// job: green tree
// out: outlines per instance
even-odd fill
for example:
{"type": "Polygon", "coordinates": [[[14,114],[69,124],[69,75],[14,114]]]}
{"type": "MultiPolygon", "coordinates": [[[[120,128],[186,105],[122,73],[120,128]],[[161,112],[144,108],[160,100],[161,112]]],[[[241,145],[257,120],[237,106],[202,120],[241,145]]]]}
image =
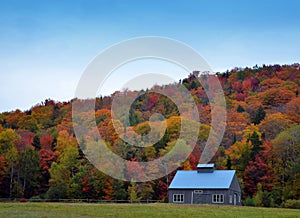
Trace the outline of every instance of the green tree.
{"type": "Polygon", "coordinates": [[[0,155],[2,155],[6,153],[7,151],[11,150],[12,147],[15,147],[16,143],[20,140],[21,137],[14,131],[16,130],[10,129],[6,129],[0,133],[0,155]]]}
{"type": "Polygon", "coordinates": [[[231,170],[232,165],[230,156],[228,156],[226,160],[226,166],[228,170],[231,170]]]}
{"type": "Polygon", "coordinates": [[[51,187],[50,188],[47,193],[49,198],[57,198],[66,197],[70,187],[70,181],[77,171],[80,164],[79,155],[78,149],[73,147],[67,147],[64,151],[61,158],[60,163],[53,162],[49,171],[50,173],[50,178],[49,182],[51,187]],[[57,191],[61,190],[61,192],[57,191]]]}
{"type": "Polygon", "coordinates": [[[8,163],[7,162],[8,167],[10,170],[10,177],[9,194],[10,198],[13,197],[12,194],[14,181],[14,177],[15,169],[18,163],[18,153],[16,148],[14,147],[16,146],[13,146],[7,150],[5,157],[8,163]]]}
{"type": "Polygon", "coordinates": [[[33,146],[38,150],[42,149],[41,148],[40,138],[40,134],[36,134],[34,137],[32,145],[33,146]]]}
{"type": "Polygon", "coordinates": [[[36,120],[31,116],[28,115],[21,117],[18,122],[18,125],[20,129],[24,129],[28,130],[32,132],[36,132],[40,129],[38,129],[38,124],[36,120]]]}
{"type": "Polygon", "coordinates": [[[259,153],[262,149],[262,143],[263,145],[262,141],[261,141],[259,136],[255,130],[252,135],[248,138],[248,141],[250,141],[252,145],[251,159],[254,160],[256,155],[259,154],[259,153]]]}
{"type": "Polygon", "coordinates": [[[26,147],[20,154],[19,166],[20,170],[20,177],[21,177],[23,181],[22,188],[22,192],[24,195],[24,197],[31,197],[32,193],[33,193],[34,189],[38,187],[38,178],[40,170],[39,163],[39,153],[31,148],[30,147],[26,147]]]}
{"type": "Polygon", "coordinates": [[[89,170],[87,166],[80,166],[77,173],[71,178],[70,183],[70,187],[68,195],[69,197],[79,199],[85,198],[89,198],[89,193],[87,192],[92,191],[88,189],[90,188],[89,181],[89,170]]]}
{"type": "Polygon", "coordinates": [[[140,122],[139,118],[134,109],[131,108],[129,114],[129,122],[130,126],[135,126],[140,123],[140,122]]]}
{"type": "Polygon", "coordinates": [[[11,129],[3,130],[0,134],[0,155],[4,155],[7,162],[7,165],[10,173],[9,192],[9,196],[12,197],[13,188],[14,180],[14,176],[16,167],[18,164],[18,152],[16,148],[16,144],[20,139],[21,138],[15,131],[11,129]]]}
{"type": "Polygon", "coordinates": [[[277,160],[274,167],[275,174],[278,175],[279,183],[278,184],[283,191],[283,199],[285,200],[291,198],[291,199],[300,197],[300,185],[299,183],[300,179],[300,175],[299,171],[300,167],[300,134],[299,136],[300,129],[300,125],[296,125],[280,133],[273,141],[274,146],[273,149],[277,160]]]}
{"type": "Polygon", "coordinates": [[[113,183],[113,189],[114,191],[112,195],[113,199],[118,200],[124,200],[128,199],[128,195],[124,187],[124,185],[123,181],[119,180],[114,180],[113,183]]]}
{"type": "Polygon", "coordinates": [[[136,183],[133,181],[132,180],[129,186],[127,191],[128,193],[129,199],[131,203],[134,202],[139,202],[141,199],[142,198],[138,196],[138,192],[136,183]]]}
{"type": "Polygon", "coordinates": [[[238,105],[237,110],[238,113],[241,113],[245,111],[245,109],[240,105],[238,105]]]}
{"type": "Polygon", "coordinates": [[[255,115],[254,120],[253,118],[253,123],[257,125],[258,124],[265,118],[266,114],[266,113],[263,108],[264,107],[260,106],[259,107],[256,114],[255,115]]]}
{"type": "Polygon", "coordinates": [[[258,182],[257,189],[258,190],[254,198],[254,200],[255,206],[260,207],[258,206],[263,206],[262,202],[263,200],[263,194],[262,185],[259,183],[258,182]]]}
{"type": "Polygon", "coordinates": [[[149,182],[145,183],[143,183],[140,185],[141,193],[141,199],[146,200],[152,200],[154,191],[151,183],[149,182]]]}

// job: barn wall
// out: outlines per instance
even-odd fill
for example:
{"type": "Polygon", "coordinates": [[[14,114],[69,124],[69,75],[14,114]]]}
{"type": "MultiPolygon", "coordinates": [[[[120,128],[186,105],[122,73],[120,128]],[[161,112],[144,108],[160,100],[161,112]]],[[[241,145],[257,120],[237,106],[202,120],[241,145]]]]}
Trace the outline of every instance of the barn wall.
{"type": "Polygon", "coordinates": [[[169,201],[170,203],[174,203],[173,200],[173,194],[184,194],[184,200],[183,204],[191,204],[191,196],[192,190],[185,190],[178,189],[174,190],[169,190],[169,201]]]}
{"type": "MultiPolygon", "coordinates": [[[[174,204],[173,199],[173,194],[184,194],[184,200],[183,204],[220,204],[233,205],[233,197],[234,193],[239,193],[232,190],[222,189],[198,189],[196,190],[201,190],[204,192],[201,194],[194,193],[194,190],[192,190],[186,189],[188,190],[180,189],[172,189],[174,190],[169,190],[169,202],[174,204]],[[213,194],[223,194],[224,196],[224,203],[212,203],[212,198],[213,194]],[[232,195],[232,201],[230,204],[229,196],[232,195]]],[[[238,202],[237,200],[237,204],[238,206],[238,202]]]]}
{"type": "Polygon", "coordinates": [[[241,192],[241,188],[239,184],[238,179],[236,175],[235,174],[231,184],[230,189],[237,192],[241,192]]]}
{"type": "Polygon", "coordinates": [[[237,196],[237,205],[242,205],[242,201],[241,200],[242,198],[241,193],[242,195],[241,190],[241,188],[239,184],[238,179],[236,175],[235,174],[231,184],[229,191],[230,195],[234,196],[235,193],[237,196]]]}

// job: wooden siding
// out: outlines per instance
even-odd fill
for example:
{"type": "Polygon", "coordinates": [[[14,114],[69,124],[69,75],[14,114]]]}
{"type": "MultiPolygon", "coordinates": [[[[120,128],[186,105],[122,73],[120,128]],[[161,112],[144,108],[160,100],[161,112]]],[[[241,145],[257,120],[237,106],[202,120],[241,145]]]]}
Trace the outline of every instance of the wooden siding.
{"type": "Polygon", "coordinates": [[[235,175],[232,181],[231,185],[229,189],[169,189],[169,202],[174,204],[173,199],[173,195],[176,194],[184,194],[184,200],[181,204],[216,204],[220,205],[224,204],[229,205],[234,205],[234,196],[236,193],[236,205],[241,205],[241,189],[236,175],[235,175]],[[224,203],[213,203],[212,200],[214,194],[223,194],[224,198],[224,203]],[[201,193],[196,193],[193,191],[198,190],[203,192],[201,193]],[[230,199],[231,197],[231,201],[230,203],[230,199]]]}

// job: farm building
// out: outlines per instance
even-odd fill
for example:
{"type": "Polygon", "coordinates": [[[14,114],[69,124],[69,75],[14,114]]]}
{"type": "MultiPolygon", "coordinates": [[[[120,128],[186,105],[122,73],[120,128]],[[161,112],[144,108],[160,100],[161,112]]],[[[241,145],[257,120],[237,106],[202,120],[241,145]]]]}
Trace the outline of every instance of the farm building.
{"type": "Polygon", "coordinates": [[[215,170],[214,164],[197,164],[197,170],[179,170],[176,174],[169,187],[169,202],[173,203],[192,204],[216,204],[237,205],[241,205],[241,189],[236,175],[235,170],[215,170]]]}

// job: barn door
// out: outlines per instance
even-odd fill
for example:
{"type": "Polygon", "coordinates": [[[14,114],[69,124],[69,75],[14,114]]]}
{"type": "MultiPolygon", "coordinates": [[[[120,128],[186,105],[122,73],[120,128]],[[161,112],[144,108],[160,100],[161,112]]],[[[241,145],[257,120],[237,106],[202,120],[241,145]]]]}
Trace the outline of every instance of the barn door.
{"type": "Polygon", "coordinates": [[[237,194],[234,194],[234,197],[233,202],[235,206],[237,203],[237,194]]]}

